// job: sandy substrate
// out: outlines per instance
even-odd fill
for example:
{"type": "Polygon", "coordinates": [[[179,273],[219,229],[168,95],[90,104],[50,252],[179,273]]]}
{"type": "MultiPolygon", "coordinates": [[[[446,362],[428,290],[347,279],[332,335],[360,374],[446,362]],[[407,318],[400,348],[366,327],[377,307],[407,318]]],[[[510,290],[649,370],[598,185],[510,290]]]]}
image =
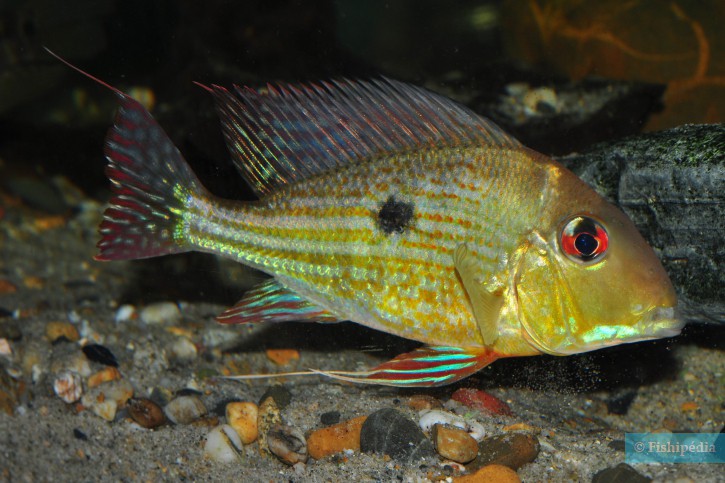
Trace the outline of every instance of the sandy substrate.
{"type": "MultiPolygon", "coordinates": [[[[226,465],[203,458],[205,434],[224,417],[224,403],[233,400],[259,401],[270,381],[234,382],[214,377],[229,372],[274,372],[307,368],[354,369],[368,366],[415,347],[408,342],[350,324],[326,325],[284,324],[266,327],[221,327],[212,318],[240,296],[240,287],[249,284],[250,273],[207,257],[179,257],[158,261],[103,263],[93,262],[96,224],[102,208],[91,201],[81,205],[74,216],[49,217],[5,196],[5,212],[0,227],[0,278],[6,283],[0,296],[1,326],[10,339],[11,355],[0,357],[4,374],[2,394],[18,394],[13,414],[0,413],[0,481],[402,481],[446,478],[446,471],[438,461],[423,461],[414,465],[400,464],[382,456],[357,453],[310,462],[301,470],[286,466],[273,457],[260,456],[256,443],[245,447],[243,463],[226,465]],[[80,344],[91,340],[110,349],[119,363],[119,370],[138,396],[160,395],[164,398],[185,387],[198,390],[211,415],[195,423],[146,430],[132,423],[123,408],[111,423],[75,404],[66,404],[53,393],[52,384],[61,362],[80,354],[80,344]],[[131,304],[138,310],[158,300],[179,303],[182,318],[176,321],[148,325],[139,318],[115,322],[120,304],[131,304]],[[50,342],[46,335],[48,322],[70,322],[80,331],[81,342],[50,342]],[[299,348],[301,358],[285,368],[277,366],[264,355],[269,348],[299,348]],[[173,359],[172,348],[179,337],[187,337],[195,344],[198,353],[189,360],[173,359]]],[[[320,414],[338,410],[343,420],[369,414],[380,408],[396,407],[417,421],[417,414],[405,404],[412,394],[429,394],[445,402],[457,387],[480,387],[509,403],[514,417],[469,413],[492,435],[504,433],[502,427],[521,422],[538,429],[541,451],[536,460],[517,471],[523,481],[591,481],[592,475],[625,460],[621,445],[625,432],[671,431],[720,432],[723,426],[725,358],[721,327],[690,327],[677,339],[628,346],[569,358],[536,358],[501,361],[454,387],[419,391],[347,385],[316,377],[283,380],[293,399],[281,413],[285,420],[305,432],[321,427],[320,414]]],[[[721,465],[634,465],[640,474],[663,481],[723,481],[721,465]]],[[[103,367],[92,362],[94,372],[103,367]]]]}

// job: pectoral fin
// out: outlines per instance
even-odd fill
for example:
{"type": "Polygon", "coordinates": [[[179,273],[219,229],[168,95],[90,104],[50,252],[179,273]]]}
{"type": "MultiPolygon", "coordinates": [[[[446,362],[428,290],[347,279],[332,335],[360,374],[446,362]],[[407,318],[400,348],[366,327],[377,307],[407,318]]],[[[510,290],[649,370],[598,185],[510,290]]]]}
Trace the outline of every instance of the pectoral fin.
{"type": "Polygon", "coordinates": [[[485,286],[479,263],[469,251],[466,244],[460,244],[454,252],[454,263],[470,299],[475,317],[485,346],[491,347],[498,338],[499,333],[497,324],[503,303],[503,297],[489,291],[485,286]]]}

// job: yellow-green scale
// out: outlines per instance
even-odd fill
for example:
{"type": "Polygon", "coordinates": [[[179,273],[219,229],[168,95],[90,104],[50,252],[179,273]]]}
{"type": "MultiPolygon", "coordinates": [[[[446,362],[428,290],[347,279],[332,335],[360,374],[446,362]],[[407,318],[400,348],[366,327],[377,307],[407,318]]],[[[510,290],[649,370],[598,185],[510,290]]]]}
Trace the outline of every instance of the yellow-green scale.
{"type": "Polygon", "coordinates": [[[365,162],[332,171],[279,190],[257,203],[239,203],[203,197],[189,197],[183,230],[187,242],[198,249],[232,258],[276,276],[283,285],[343,318],[399,335],[437,345],[479,346],[483,343],[467,296],[453,265],[453,251],[464,242],[479,260],[485,277],[497,277],[505,284],[508,259],[540,214],[546,169],[532,171],[532,162],[524,152],[487,148],[462,148],[419,151],[365,162]],[[387,232],[380,228],[381,207],[390,200],[413,207],[412,221],[398,231],[387,232]]]}

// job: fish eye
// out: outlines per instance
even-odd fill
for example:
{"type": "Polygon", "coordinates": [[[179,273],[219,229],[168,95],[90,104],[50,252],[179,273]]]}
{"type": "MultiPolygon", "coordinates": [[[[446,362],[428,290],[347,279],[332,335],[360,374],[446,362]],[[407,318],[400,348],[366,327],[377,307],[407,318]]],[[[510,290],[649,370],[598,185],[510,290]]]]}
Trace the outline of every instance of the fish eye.
{"type": "Polygon", "coordinates": [[[600,259],[606,252],[608,245],[608,236],[607,232],[601,224],[592,218],[581,215],[577,215],[566,222],[560,234],[560,245],[561,249],[568,258],[579,263],[588,263],[600,259]]]}

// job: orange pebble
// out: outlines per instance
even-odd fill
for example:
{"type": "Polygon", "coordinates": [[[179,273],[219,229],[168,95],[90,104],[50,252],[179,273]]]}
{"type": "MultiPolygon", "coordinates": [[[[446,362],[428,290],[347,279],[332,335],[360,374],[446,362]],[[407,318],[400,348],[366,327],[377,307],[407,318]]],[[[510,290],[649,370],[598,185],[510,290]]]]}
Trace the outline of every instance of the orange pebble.
{"type": "Polygon", "coordinates": [[[105,382],[121,379],[121,375],[117,368],[109,366],[89,376],[87,382],[87,386],[91,388],[95,387],[105,382]]]}
{"type": "Polygon", "coordinates": [[[681,405],[681,410],[684,412],[690,412],[695,411],[699,409],[699,405],[697,403],[693,402],[686,402],[681,405]]]}
{"type": "Polygon", "coordinates": [[[500,465],[489,465],[480,469],[475,473],[454,478],[454,483],[521,483],[521,480],[516,472],[510,468],[500,465]]]}
{"type": "Polygon", "coordinates": [[[368,416],[362,416],[328,427],[317,430],[311,433],[307,440],[308,451],[310,456],[317,460],[333,454],[341,452],[347,449],[355,451],[360,451],[360,436],[362,425],[368,416]]]}
{"type": "Polygon", "coordinates": [[[293,360],[299,360],[300,356],[298,351],[293,349],[267,349],[266,352],[267,357],[273,362],[278,365],[283,366],[289,364],[293,360]]]}
{"type": "Polygon", "coordinates": [[[17,291],[17,287],[13,283],[8,280],[4,279],[0,279],[0,294],[5,294],[14,293],[17,291]]]}

